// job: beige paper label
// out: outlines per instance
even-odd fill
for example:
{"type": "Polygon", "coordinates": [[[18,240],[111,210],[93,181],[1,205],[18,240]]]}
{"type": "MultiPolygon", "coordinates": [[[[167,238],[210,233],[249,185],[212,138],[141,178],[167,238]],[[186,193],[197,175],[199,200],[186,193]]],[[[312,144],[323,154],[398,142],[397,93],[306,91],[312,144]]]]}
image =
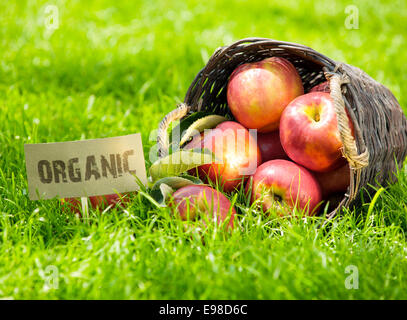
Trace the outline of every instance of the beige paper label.
{"type": "Polygon", "coordinates": [[[54,143],[28,144],[24,146],[25,152],[29,194],[30,200],[73,197],[84,197],[136,191],[139,187],[135,175],[143,184],[147,183],[146,169],[141,138],[139,133],[124,136],[89,140],[54,143]]]}

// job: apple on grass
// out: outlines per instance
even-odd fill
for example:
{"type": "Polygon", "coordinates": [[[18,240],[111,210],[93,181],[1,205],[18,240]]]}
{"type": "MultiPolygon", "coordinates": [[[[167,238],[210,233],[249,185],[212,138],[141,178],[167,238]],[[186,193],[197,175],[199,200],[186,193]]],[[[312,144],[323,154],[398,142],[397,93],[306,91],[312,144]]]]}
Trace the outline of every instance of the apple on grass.
{"type": "Polygon", "coordinates": [[[282,146],[280,141],[279,130],[267,133],[263,133],[257,132],[257,143],[261,153],[261,158],[263,163],[270,160],[279,159],[284,159],[289,160],[289,158],[285,152],[282,146]]]}
{"type": "Polygon", "coordinates": [[[121,195],[119,194],[112,194],[100,196],[94,196],[90,197],[90,201],[93,208],[98,208],[96,207],[102,208],[102,209],[107,207],[108,206],[112,206],[119,205],[124,206],[124,204],[129,202],[129,194],[131,193],[125,193],[121,195]]]}
{"type": "Polygon", "coordinates": [[[177,212],[182,220],[196,220],[199,218],[199,214],[205,214],[207,219],[211,221],[213,220],[215,216],[218,223],[223,223],[225,220],[229,219],[227,226],[233,228],[233,222],[236,214],[236,210],[231,204],[228,198],[220,192],[208,186],[200,185],[189,185],[181,188],[174,192],[168,206],[173,207],[173,210],[177,212]]]}
{"type": "Polygon", "coordinates": [[[66,213],[72,212],[76,214],[81,215],[81,199],[79,198],[62,198],[64,199],[60,199],[60,202],[63,207],[63,211],[66,213]]]}
{"type": "MultiPolygon", "coordinates": [[[[97,208],[103,209],[109,206],[113,206],[118,205],[124,206],[124,204],[129,202],[129,197],[127,196],[131,193],[126,193],[122,195],[118,194],[114,194],[94,196],[90,196],[89,199],[92,208],[96,209],[97,208]]],[[[73,212],[80,215],[82,209],[81,198],[65,198],[60,200],[61,204],[65,205],[73,212]]]]}
{"type": "MultiPolygon", "coordinates": [[[[329,93],[319,92],[313,92],[301,96],[293,100],[284,111],[281,118],[280,127],[280,135],[281,143],[285,151],[290,158],[297,163],[313,171],[320,172],[327,172],[340,167],[346,164],[346,160],[341,153],[342,144],[338,127],[336,114],[333,102],[329,93]]],[[[353,135],[353,124],[348,117],[350,127],[353,135]]]]}
{"type": "Polygon", "coordinates": [[[322,199],[321,190],[317,180],[312,173],[303,167],[293,162],[286,160],[271,160],[260,165],[246,186],[246,192],[251,191],[251,201],[260,200],[264,212],[274,208],[279,215],[286,215],[293,211],[291,210],[296,208],[302,211],[307,215],[315,215],[322,199]]]}
{"type": "Polygon", "coordinates": [[[296,69],[288,60],[278,57],[271,57],[258,62],[248,63],[241,65],[234,70],[229,79],[227,87],[227,101],[230,109],[236,120],[247,128],[256,129],[260,132],[270,132],[278,129],[281,115],[285,107],[295,98],[303,94],[304,92],[301,78],[296,69]]]}
{"type": "Polygon", "coordinates": [[[315,172],[314,174],[319,183],[321,187],[322,193],[324,199],[335,193],[340,193],[344,194],[349,186],[350,184],[350,169],[348,164],[347,164],[339,168],[328,172],[315,172]]]}
{"type": "Polygon", "coordinates": [[[230,192],[239,187],[256,169],[261,162],[261,155],[258,147],[256,141],[246,128],[234,121],[225,121],[214,128],[210,130],[205,130],[204,134],[194,136],[191,142],[186,145],[184,149],[206,148],[213,152],[220,161],[215,162],[203,165],[189,171],[190,174],[198,173],[198,175],[203,181],[216,183],[223,191],[230,192]]]}

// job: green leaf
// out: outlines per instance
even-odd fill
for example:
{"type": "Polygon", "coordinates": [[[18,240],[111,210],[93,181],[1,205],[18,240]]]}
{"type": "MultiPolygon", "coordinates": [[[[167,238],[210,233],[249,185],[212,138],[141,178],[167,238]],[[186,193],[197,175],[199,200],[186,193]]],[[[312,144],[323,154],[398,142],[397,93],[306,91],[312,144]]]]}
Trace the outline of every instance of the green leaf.
{"type": "Polygon", "coordinates": [[[158,187],[150,192],[152,198],[158,203],[160,207],[165,207],[166,205],[166,200],[174,191],[171,187],[164,183],[161,183],[158,187]]]}
{"type": "Polygon", "coordinates": [[[189,150],[180,150],[173,153],[163,158],[159,159],[151,165],[149,171],[153,181],[155,181],[161,178],[180,175],[182,173],[199,166],[205,164],[209,164],[216,161],[219,161],[211,151],[207,149],[191,149],[189,150]]]}
{"type": "Polygon", "coordinates": [[[194,113],[180,121],[180,123],[175,127],[173,129],[170,135],[170,152],[177,151],[182,144],[188,141],[191,135],[191,132],[194,133],[193,129],[188,129],[192,126],[198,126],[195,130],[201,132],[205,129],[210,129],[214,127],[218,124],[222,122],[227,120],[227,118],[204,111],[200,111],[194,113]],[[207,126],[201,129],[199,130],[199,126],[207,126]],[[188,138],[185,136],[189,130],[188,138]],[[199,120],[207,118],[206,120],[201,121],[199,120]],[[183,143],[179,142],[183,141],[183,143]]]}
{"type": "Polygon", "coordinates": [[[167,177],[158,180],[152,187],[150,193],[151,197],[162,207],[165,207],[167,198],[176,190],[189,185],[203,184],[202,180],[192,176],[186,175],[182,177],[175,176],[167,177]]]}
{"type": "Polygon", "coordinates": [[[204,182],[202,180],[195,176],[184,173],[181,176],[181,177],[189,180],[193,182],[195,183],[193,184],[204,184],[204,182]]]}
{"type": "Polygon", "coordinates": [[[180,141],[180,146],[181,146],[187,142],[197,131],[200,133],[206,129],[211,129],[215,127],[219,124],[227,120],[228,119],[223,116],[217,115],[209,115],[197,120],[190,126],[188,128],[185,133],[182,137],[180,141]]]}
{"type": "Polygon", "coordinates": [[[186,117],[180,121],[178,125],[173,128],[170,134],[169,140],[170,142],[170,146],[174,150],[178,149],[179,147],[179,142],[185,132],[188,128],[193,123],[199,119],[212,114],[208,112],[204,111],[200,111],[192,114],[186,117]]]}
{"type": "Polygon", "coordinates": [[[199,179],[195,177],[187,175],[181,177],[177,176],[173,176],[162,178],[155,182],[153,186],[152,185],[152,190],[154,190],[159,189],[161,184],[165,184],[175,190],[176,190],[185,186],[198,184],[202,184],[203,182],[199,179]]]}

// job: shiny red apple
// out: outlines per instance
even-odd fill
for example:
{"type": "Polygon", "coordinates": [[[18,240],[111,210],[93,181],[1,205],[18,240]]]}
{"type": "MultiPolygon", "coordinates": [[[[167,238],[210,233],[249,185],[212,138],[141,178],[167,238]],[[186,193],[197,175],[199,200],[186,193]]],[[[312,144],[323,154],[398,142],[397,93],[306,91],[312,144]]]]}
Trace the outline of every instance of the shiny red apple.
{"type": "MultiPolygon", "coordinates": [[[[341,153],[342,144],[339,133],[334,105],[330,94],[321,92],[313,92],[301,96],[293,100],[284,111],[281,118],[280,127],[280,138],[282,146],[289,157],[294,161],[313,171],[322,172],[330,171],[344,165],[347,162],[341,153]]],[[[349,125],[353,132],[353,125],[349,118],[349,125]]]]}
{"type": "Polygon", "coordinates": [[[308,215],[313,215],[317,212],[318,206],[322,199],[321,190],[317,180],[312,173],[303,167],[293,162],[286,160],[271,160],[260,165],[251,179],[246,186],[246,192],[251,188],[251,195],[252,201],[260,199],[264,212],[272,208],[282,215],[286,215],[290,213],[294,207],[304,211],[308,215]]]}
{"type": "Polygon", "coordinates": [[[309,92],[324,92],[329,93],[330,91],[330,85],[328,81],[326,81],[317,85],[312,88],[311,88],[309,92]]]}
{"type": "Polygon", "coordinates": [[[280,141],[279,130],[267,133],[263,133],[257,132],[257,143],[259,147],[261,154],[261,158],[263,163],[270,160],[279,159],[289,159],[282,146],[280,141]]]}
{"type": "Polygon", "coordinates": [[[202,185],[189,185],[181,188],[174,192],[170,201],[169,206],[173,208],[179,215],[182,220],[196,220],[199,218],[199,214],[205,214],[209,220],[213,220],[215,216],[218,223],[221,223],[229,218],[227,225],[233,228],[233,222],[236,214],[236,210],[231,204],[228,198],[220,192],[210,187],[202,185]]]}
{"type": "Polygon", "coordinates": [[[240,186],[248,176],[252,175],[261,162],[261,155],[258,147],[256,141],[246,128],[234,121],[227,121],[220,124],[215,128],[210,130],[206,130],[204,135],[195,137],[191,142],[184,147],[184,149],[196,148],[199,144],[203,148],[211,150],[220,161],[216,161],[210,164],[203,165],[189,171],[193,174],[198,171],[198,175],[203,181],[217,183],[224,191],[229,192],[240,186]]]}
{"type": "Polygon", "coordinates": [[[258,62],[248,63],[241,65],[234,70],[229,79],[227,90],[227,99],[229,107],[236,120],[247,128],[256,129],[260,132],[270,132],[276,130],[279,126],[280,117],[285,107],[296,97],[302,95],[304,91],[301,78],[296,69],[288,60],[278,57],[271,57],[258,62]]]}
{"type": "Polygon", "coordinates": [[[339,168],[328,172],[315,172],[315,176],[320,184],[323,196],[325,198],[335,193],[342,193],[346,192],[347,188],[349,187],[350,181],[350,169],[348,164],[347,164],[339,168]]]}

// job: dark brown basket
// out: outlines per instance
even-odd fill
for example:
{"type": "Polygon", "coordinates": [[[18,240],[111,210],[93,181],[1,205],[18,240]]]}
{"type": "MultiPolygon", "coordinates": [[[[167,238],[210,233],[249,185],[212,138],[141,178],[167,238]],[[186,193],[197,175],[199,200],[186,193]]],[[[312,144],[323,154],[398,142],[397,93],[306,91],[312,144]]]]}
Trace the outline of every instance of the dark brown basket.
{"type": "Polygon", "coordinates": [[[360,199],[360,190],[372,190],[370,186],[385,185],[396,180],[394,174],[402,165],[407,153],[407,120],[398,102],[390,90],[370,77],[360,69],[346,64],[337,62],[308,47],[298,44],[261,38],[249,38],[240,40],[229,46],[218,48],[211,57],[206,65],[197,75],[188,89],[183,103],[165,117],[160,123],[157,142],[160,158],[168,153],[168,143],[167,130],[170,123],[196,111],[209,111],[217,114],[233,116],[227,106],[226,91],[229,76],[236,67],[244,63],[257,61],[274,56],[284,57],[294,64],[302,78],[305,92],[315,85],[328,79],[338,119],[338,125],[344,147],[342,151],[344,157],[348,160],[351,170],[350,185],[342,200],[336,209],[329,213],[328,217],[333,217],[341,206],[348,207],[360,199]],[[355,135],[354,140],[348,125],[345,107],[354,123],[355,135]]]}

